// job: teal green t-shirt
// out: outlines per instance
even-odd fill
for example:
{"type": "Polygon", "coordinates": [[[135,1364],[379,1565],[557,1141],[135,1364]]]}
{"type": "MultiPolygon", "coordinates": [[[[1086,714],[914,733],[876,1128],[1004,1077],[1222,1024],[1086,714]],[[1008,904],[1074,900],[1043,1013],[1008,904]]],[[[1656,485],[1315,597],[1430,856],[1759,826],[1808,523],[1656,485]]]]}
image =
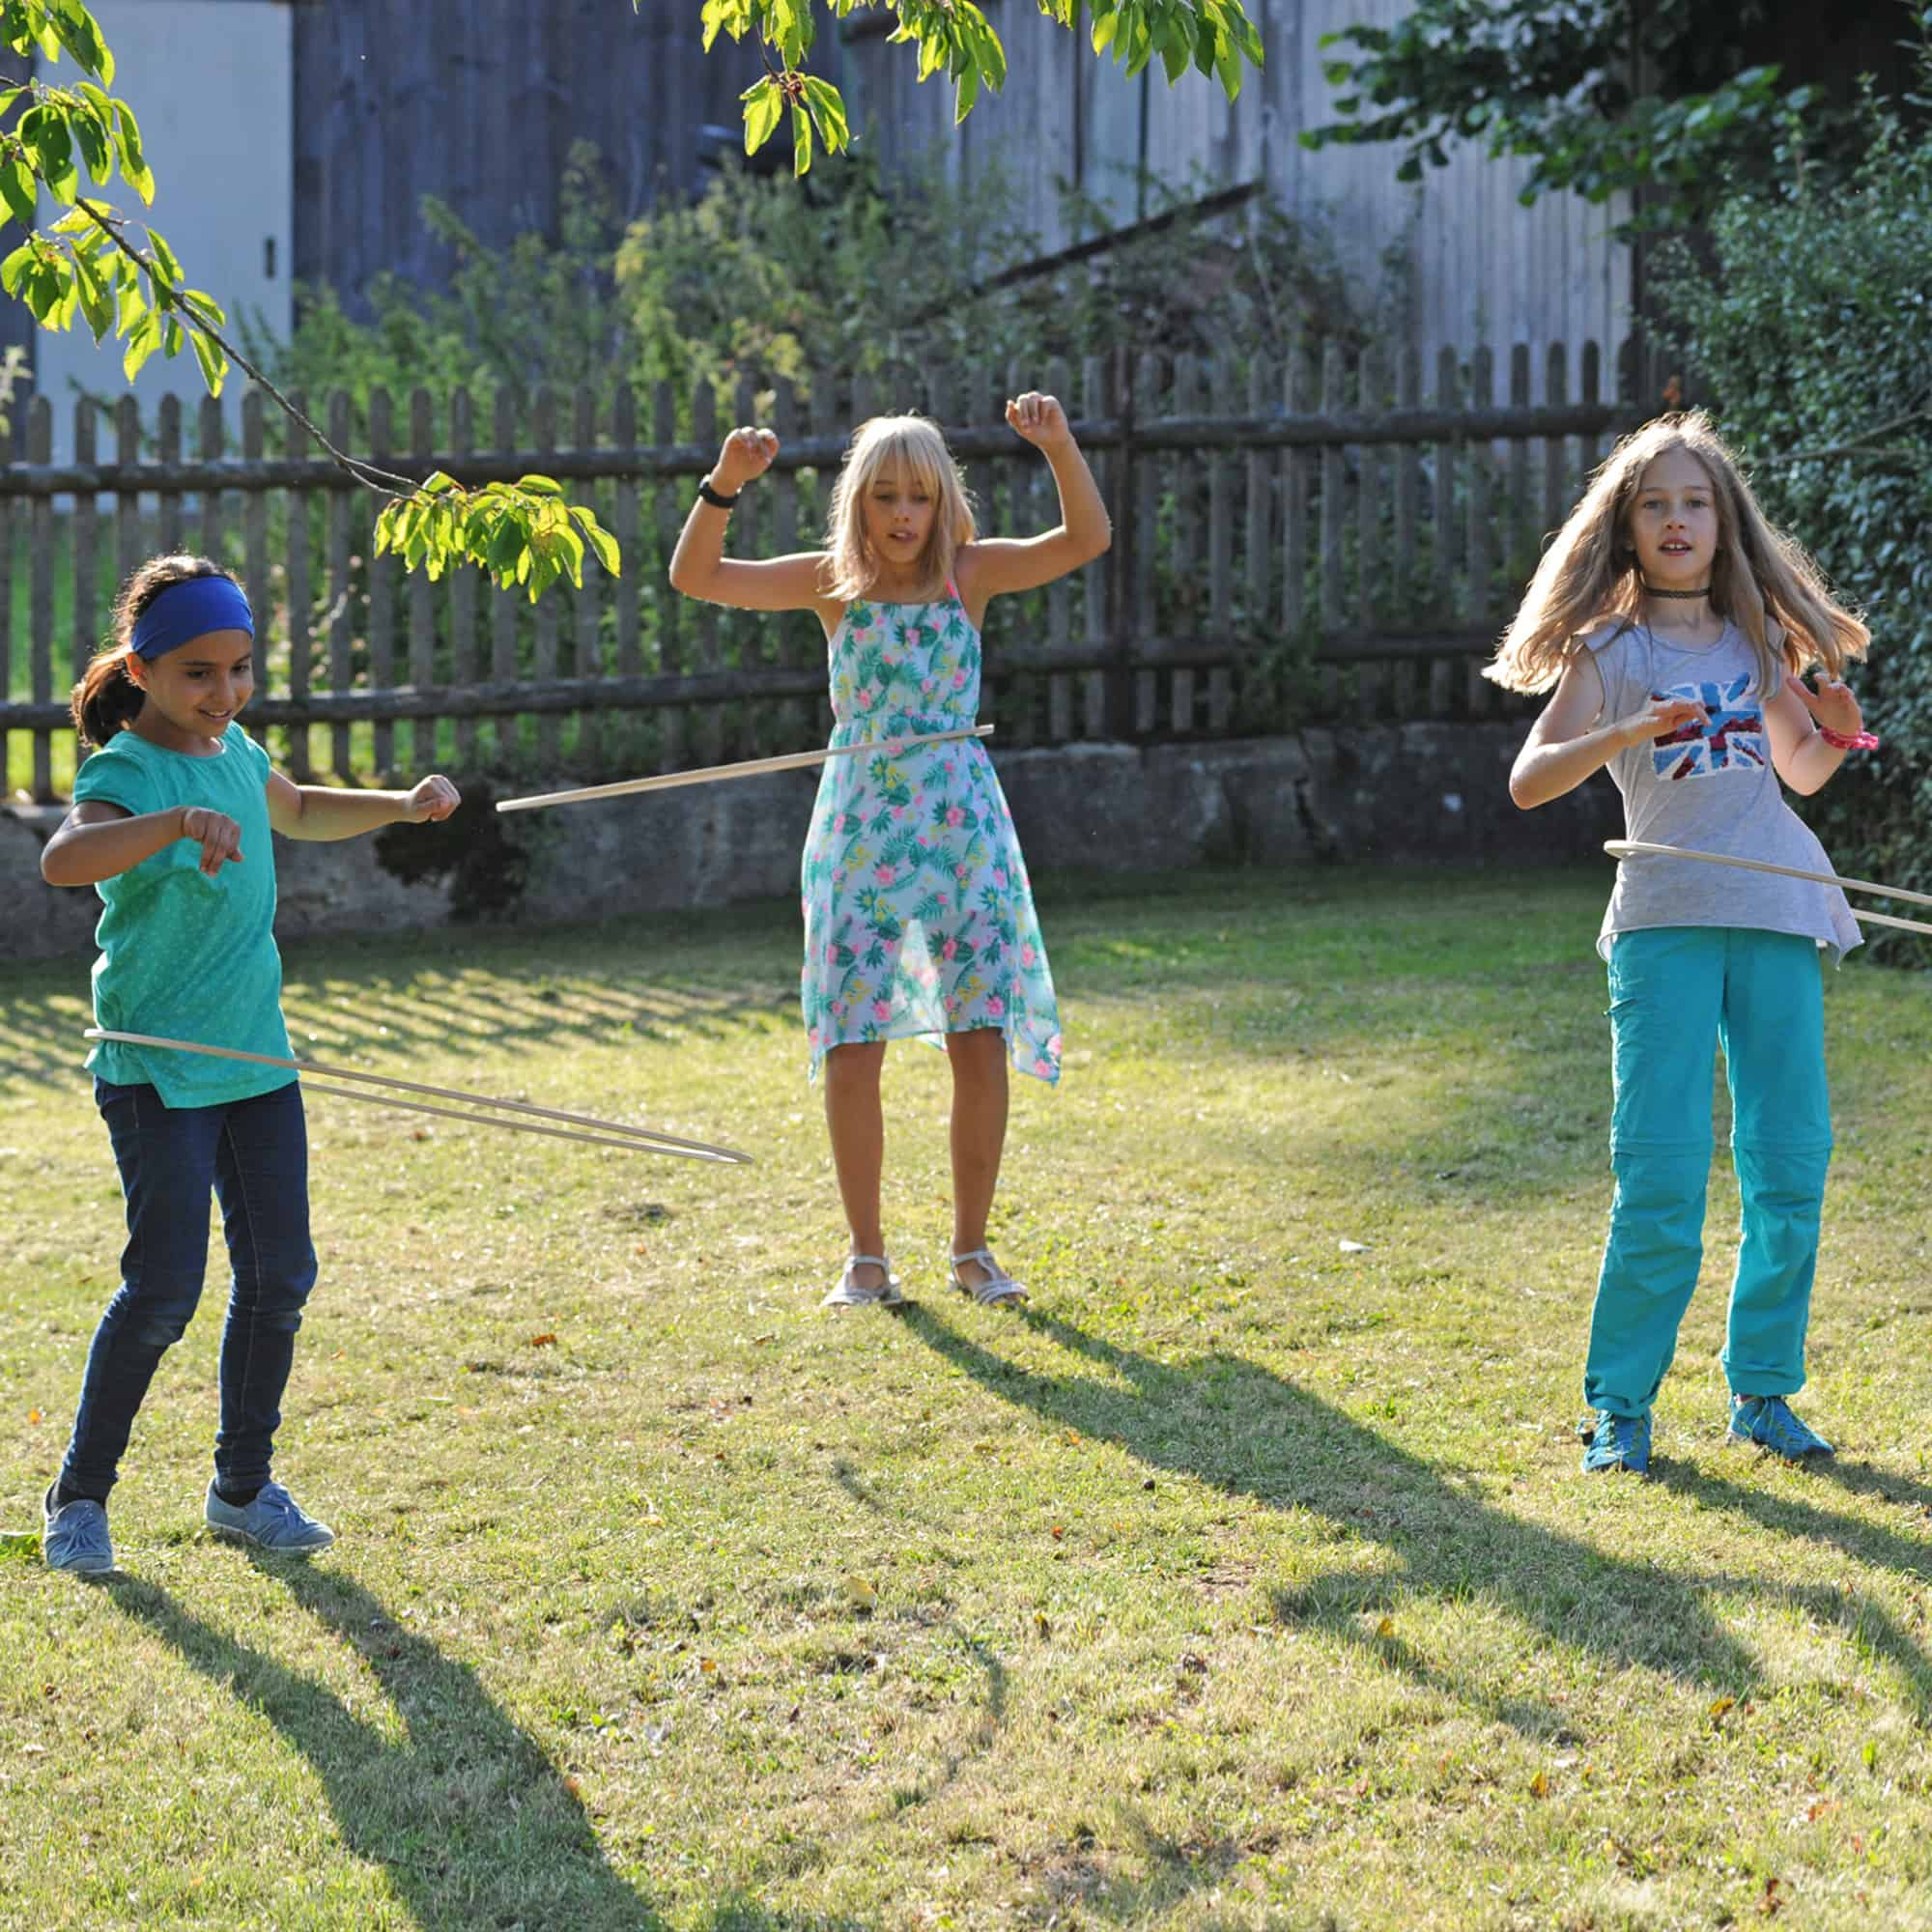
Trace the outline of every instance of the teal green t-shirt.
{"type": "MultiPolygon", "coordinates": [[[[95,934],[101,952],[93,970],[95,1023],[105,1030],[140,1033],[287,1058],[291,1051],[280,1005],[281,964],[273,936],[276,891],[267,791],[270,760],[236,723],[228,724],[216,755],[197,756],[161,748],[125,728],[81,765],[73,788],[73,801],[103,800],[136,815],[186,806],[207,807],[237,820],[242,856],[212,878],[200,872],[200,843],[179,838],[127,872],[96,884],[104,907],[95,934]]],[[[169,1108],[216,1106],[274,1091],[298,1078],[292,1070],[168,1050],[97,1041],[85,1064],[101,1079],[119,1085],[152,1084],[169,1108]]]]}

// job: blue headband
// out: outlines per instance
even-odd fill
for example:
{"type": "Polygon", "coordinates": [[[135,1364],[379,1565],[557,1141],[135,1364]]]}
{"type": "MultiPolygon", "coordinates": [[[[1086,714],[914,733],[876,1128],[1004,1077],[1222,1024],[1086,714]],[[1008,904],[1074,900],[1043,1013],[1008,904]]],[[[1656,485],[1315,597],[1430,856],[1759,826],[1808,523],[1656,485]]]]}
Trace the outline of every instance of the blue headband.
{"type": "Polygon", "coordinates": [[[131,651],[150,662],[212,631],[242,630],[254,637],[255,628],[248,601],[240,586],[226,576],[206,575],[172,583],[151,599],[136,618],[131,640],[131,651]]]}

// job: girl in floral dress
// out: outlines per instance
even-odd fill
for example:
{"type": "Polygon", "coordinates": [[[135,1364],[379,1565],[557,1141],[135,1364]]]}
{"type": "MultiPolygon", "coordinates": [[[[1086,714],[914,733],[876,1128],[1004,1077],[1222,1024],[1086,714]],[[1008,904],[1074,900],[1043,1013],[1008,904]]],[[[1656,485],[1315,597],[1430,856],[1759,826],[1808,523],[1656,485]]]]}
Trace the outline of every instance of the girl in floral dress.
{"type": "Polygon", "coordinates": [[[826,549],[759,561],[725,560],[721,552],[736,494],[770,468],[780,444],[770,429],[744,427],[731,432],[686,522],[669,573],[673,588],[703,600],[748,610],[814,610],[828,635],[835,746],[879,746],[826,762],[801,868],[806,949],[801,987],[812,1075],[824,1066],[827,1122],[853,1249],[825,1306],[889,1305],[901,1299],[879,1219],[884,1135],[879,1081],[887,1041],[913,1036],[944,1040],[952,1070],[952,1156],[954,1195],[950,1281],[983,1303],[1018,1303],[1026,1293],[984,1244],[1008,1122],[1008,1057],[1024,1072],[1056,1082],[1062,1044],[1053,986],[1018,842],[984,744],[973,738],[895,752],[900,740],[973,727],[979,703],[981,620],[991,596],[1043,585],[1102,554],[1111,540],[1107,512],[1057,398],[1029,391],[1007,404],[1007,422],[1047,458],[1059,489],[1062,524],[1032,539],[980,539],[953,461],[937,427],[919,415],[876,417],[856,430],[832,497],[826,549]]]}

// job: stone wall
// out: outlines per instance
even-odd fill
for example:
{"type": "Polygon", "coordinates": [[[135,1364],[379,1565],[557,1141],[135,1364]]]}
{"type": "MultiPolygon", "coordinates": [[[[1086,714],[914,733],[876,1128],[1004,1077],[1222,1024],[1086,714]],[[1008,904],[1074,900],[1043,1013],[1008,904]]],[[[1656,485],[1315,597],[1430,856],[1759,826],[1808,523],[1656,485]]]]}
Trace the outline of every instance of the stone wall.
{"type": "MultiPolygon", "coordinates": [[[[1077,867],[1148,872],[1201,865],[1532,864],[1581,861],[1621,832],[1621,813],[1606,777],[1529,814],[1507,799],[1507,771],[1524,734],[1521,724],[1411,724],[1307,730],[1279,738],[1168,746],[1084,745],[995,754],[1032,871],[1077,867]]],[[[488,782],[466,783],[466,810],[442,827],[397,826],[374,837],[330,844],[276,840],[281,937],[434,927],[472,920],[560,923],[786,895],[797,890],[799,853],[818,778],[808,771],[506,816],[494,812],[488,782]]],[[[0,958],[88,955],[99,906],[94,893],[50,889],[39,878],[39,854],[64,809],[13,806],[0,812],[0,958]]]]}

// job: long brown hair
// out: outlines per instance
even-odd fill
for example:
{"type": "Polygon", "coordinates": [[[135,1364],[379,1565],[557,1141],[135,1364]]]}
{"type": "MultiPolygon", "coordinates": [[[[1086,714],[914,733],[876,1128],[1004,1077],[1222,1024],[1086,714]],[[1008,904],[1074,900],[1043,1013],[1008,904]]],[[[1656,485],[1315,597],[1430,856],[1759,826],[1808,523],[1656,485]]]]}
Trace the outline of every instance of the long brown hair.
{"type": "Polygon", "coordinates": [[[110,639],[89,663],[79,682],[71,689],[71,707],[79,737],[95,747],[103,746],[139,714],[146,696],[128,670],[134,626],[142,611],[156,596],[175,583],[215,575],[239,582],[233,573],[210,558],[185,553],[156,556],[137,567],[123,585],[112,611],[110,639]]]}
{"type": "Polygon", "coordinates": [[[1643,588],[1628,519],[1646,468],[1667,452],[1682,451],[1698,463],[1710,479],[1719,521],[1708,603],[1714,612],[1737,625],[1756,649],[1761,693],[1775,696],[1785,670],[1801,674],[1814,662],[1838,678],[1847,661],[1864,657],[1870,632],[1859,617],[1836,601],[1817,566],[1798,543],[1769,523],[1744,476],[1738,460],[1704,411],[1693,411],[1659,418],[1622,440],[1595,473],[1584,495],[1544,554],[1521,604],[1484,674],[1508,689],[1533,694],[1554,686],[1588,632],[1605,620],[1629,625],[1639,617],[1643,588]]]}

